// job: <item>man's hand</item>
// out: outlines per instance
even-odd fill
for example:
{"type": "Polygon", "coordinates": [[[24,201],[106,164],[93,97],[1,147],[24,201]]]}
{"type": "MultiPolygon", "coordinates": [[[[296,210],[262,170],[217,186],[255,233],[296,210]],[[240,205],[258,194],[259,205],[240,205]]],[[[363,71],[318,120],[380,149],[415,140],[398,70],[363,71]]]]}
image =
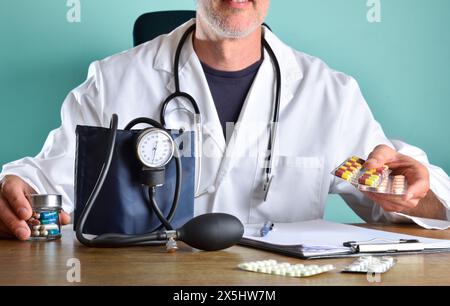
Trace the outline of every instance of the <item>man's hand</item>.
{"type": "MultiPolygon", "coordinates": [[[[6,176],[0,183],[0,238],[11,238],[15,237],[21,240],[27,240],[30,236],[30,229],[25,220],[31,219],[32,209],[26,197],[26,194],[32,194],[36,193],[29,185],[17,176],[6,176]]],[[[70,222],[70,216],[63,212],[60,215],[60,220],[61,224],[66,224],[70,222]]]]}
{"type": "Polygon", "coordinates": [[[386,164],[396,174],[405,176],[409,186],[406,195],[402,196],[395,196],[385,195],[367,192],[363,192],[366,196],[381,206],[385,211],[392,212],[402,212],[406,213],[415,209],[419,204],[420,201],[426,197],[429,191],[429,173],[427,168],[419,162],[412,158],[397,152],[391,148],[385,145],[381,145],[376,147],[372,153],[369,156],[365,164],[365,168],[378,168],[386,164]]]}

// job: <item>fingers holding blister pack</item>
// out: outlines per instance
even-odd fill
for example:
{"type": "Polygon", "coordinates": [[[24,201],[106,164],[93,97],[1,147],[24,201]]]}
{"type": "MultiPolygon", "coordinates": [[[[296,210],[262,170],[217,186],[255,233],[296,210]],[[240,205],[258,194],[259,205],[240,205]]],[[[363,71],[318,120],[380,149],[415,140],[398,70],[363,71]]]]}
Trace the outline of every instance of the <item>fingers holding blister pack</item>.
{"type": "Polygon", "coordinates": [[[404,175],[392,175],[392,170],[387,165],[374,169],[368,169],[364,167],[365,160],[355,156],[354,156],[344,161],[341,165],[334,170],[332,174],[339,178],[348,182],[361,191],[387,195],[397,195],[402,196],[406,194],[408,189],[408,184],[404,175]]]}

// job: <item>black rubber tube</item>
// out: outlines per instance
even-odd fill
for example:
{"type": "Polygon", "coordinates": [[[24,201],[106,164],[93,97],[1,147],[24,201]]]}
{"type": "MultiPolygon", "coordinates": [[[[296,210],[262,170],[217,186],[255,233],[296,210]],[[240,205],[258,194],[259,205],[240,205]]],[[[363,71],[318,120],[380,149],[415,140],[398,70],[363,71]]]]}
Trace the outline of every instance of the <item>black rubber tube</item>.
{"type": "Polygon", "coordinates": [[[95,185],[89,197],[77,223],[76,238],[83,244],[87,246],[93,246],[92,240],[85,238],[82,232],[87,218],[95,202],[107,176],[112,160],[114,153],[114,148],[116,139],[118,122],[118,118],[117,114],[113,114],[110,123],[110,131],[108,139],[107,153],[105,157],[105,161],[101,169],[99,176],[95,185]]]}

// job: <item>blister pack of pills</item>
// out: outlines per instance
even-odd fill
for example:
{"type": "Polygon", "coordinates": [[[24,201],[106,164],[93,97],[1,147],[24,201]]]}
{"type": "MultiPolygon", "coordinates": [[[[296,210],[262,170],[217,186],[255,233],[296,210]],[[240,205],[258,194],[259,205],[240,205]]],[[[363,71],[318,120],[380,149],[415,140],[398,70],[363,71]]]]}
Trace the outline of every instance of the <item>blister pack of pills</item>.
{"type": "Polygon", "coordinates": [[[396,263],[395,258],[386,256],[380,257],[368,256],[364,256],[357,259],[343,269],[342,272],[347,273],[385,273],[391,269],[396,263]]]}
{"type": "Polygon", "coordinates": [[[270,260],[257,261],[242,263],[238,265],[238,268],[247,271],[255,272],[259,273],[276,275],[290,277],[295,277],[299,278],[304,277],[308,277],[324,273],[335,269],[334,265],[325,265],[321,266],[315,265],[292,264],[286,263],[279,263],[275,260],[270,259],[270,260]]]}
{"type": "Polygon", "coordinates": [[[377,169],[368,169],[363,167],[365,160],[355,156],[353,156],[344,161],[343,163],[332,172],[333,175],[350,183],[360,190],[376,193],[394,195],[403,195],[407,193],[408,186],[404,175],[391,175],[392,172],[387,165],[377,169]]]}

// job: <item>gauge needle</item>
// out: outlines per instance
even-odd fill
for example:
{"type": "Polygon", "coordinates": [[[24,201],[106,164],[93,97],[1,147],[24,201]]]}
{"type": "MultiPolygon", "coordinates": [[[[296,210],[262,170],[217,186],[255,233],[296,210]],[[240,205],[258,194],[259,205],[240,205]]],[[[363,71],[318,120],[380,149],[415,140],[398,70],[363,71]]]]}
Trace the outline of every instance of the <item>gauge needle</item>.
{"type": "Polygon", "coordinates": [[[158,143],[158,141],[156,141],[154,146],[153,149],[153,154],[152,161],[153,163],[156,155],[156,154],[158,143]]]}

